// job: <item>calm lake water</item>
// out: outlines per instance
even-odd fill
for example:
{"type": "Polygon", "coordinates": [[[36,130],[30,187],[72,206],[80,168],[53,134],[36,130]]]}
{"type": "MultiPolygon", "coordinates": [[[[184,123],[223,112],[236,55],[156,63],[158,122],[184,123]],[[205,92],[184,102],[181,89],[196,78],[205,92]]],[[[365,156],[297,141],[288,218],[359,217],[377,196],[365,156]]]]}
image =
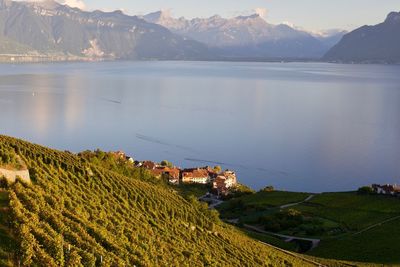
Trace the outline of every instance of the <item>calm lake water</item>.
{"type": "Polygon", "coordinates": [[[280,189],[310,192],[352,190],[369,183],[400,183],[400,66],[318,64],[312,63],[226,63],[186,62],[109,62],[96,63],[0,65],[0,133],[21,138],[58,149],[77,152],[85,149],[122,150],[140,160],[150,159],[157,161],[167,159],[182,167],[218,164],[237,171],[240,181],[257,189],[267,185],[273,185],[280,189]]]}

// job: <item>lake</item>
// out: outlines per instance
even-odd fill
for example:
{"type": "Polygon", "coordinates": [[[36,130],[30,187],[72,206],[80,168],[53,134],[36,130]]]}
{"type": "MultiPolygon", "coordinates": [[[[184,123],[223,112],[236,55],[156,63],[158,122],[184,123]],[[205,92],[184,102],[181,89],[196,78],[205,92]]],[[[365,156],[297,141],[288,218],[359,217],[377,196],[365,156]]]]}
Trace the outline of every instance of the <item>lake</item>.
{"type": "Polygon", "coordinates": [[[236,170],[240,181],[256,189],[269,185],[286,190],[316,192],[350,190],[372,183],[400,183],[400,66],[370,65],[350,65],[310,63],[128,62],[105,62],[101,63],[76,63],[0,65],[0,133],[16,137],[58,149],[78,152],[86,149],[123,150],[136,159],[160,161],[166,159],[182,167],[217,165],[236,170]]]}

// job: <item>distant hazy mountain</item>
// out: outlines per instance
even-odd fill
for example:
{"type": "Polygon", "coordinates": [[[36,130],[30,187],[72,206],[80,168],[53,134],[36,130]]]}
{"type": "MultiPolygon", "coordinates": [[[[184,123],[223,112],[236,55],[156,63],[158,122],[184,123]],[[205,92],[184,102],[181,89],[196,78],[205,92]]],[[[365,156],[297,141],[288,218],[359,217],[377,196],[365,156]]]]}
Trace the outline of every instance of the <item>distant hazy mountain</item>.
{"type": "Polygon", "coordinates": [[[340,29],[330,29],[332,30],[328,30],[317,32],[310,32],[313,36],[321,42],[325,47],[328,51],[330,49],[335,45],[342,39],[344,35],[348,33],[347,31],[340,29]]]}
{"type": "Polygon", "coordinates": [[[204,19],[199,18],[188,20],[182,17],[177,19],[170,16],[169,12],[160,11],[143,16],[146,21],[161,25],[178,34],[206,44],[211,47],[218,49],[219,53],[225,56],[240,57],[249,57],[254,58],[258,57],[281,58],[319,58],[334,45],[334,39],[329,40],[322,36],[316,37],[305,31],[299,30],[284,24],[274,25],[267,23],[263,18],[256,14],[249,16],[241,16],[229,19],[216,16],[204,19]]]}
{"type": "Polygon", "coordinates": [[[386,20],[382,23],[374,26],[364,26],[344,36],[342,40],[329,51],[324,57],[325,60],[343,62],[375,62],[398,63],[400,62],[400,12],[393,12],[388,15],[386,20]]]}
{"type": "Polygon", "coordinates": [[[119,11],[109,13],[98,11],[86,12],[60,4],[54,1],[36,2],[15,2],[7,0],[0,0],[0,54],[28,54],[33,55],[42,54],[71,55],[90,58],[133,59],[201,59],[208,57],[208,47],[196,41],[192,41],[172,33],[167,29],[161,26],[146,22],[139,18],[125,15],[119,11]]]}

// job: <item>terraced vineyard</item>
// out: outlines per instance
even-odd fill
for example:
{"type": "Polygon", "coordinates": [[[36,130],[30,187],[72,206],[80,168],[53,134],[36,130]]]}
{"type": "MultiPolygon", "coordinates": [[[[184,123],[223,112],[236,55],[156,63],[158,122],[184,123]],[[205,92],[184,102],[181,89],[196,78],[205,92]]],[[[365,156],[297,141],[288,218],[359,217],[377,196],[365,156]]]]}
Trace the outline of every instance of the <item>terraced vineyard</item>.
{"type": "Polygon", "coordinates": [[[13,266],[13,260],[14,262],[13,254],[16,249],[16,245],[15,241],[12,236],[9,227],[9,206],[8,208],[9,201],[8,192],[0,188],[0,266],[13,266]]]}
{"type": "Polygon", "coordinates": [[[2,191],[2,205],[6,206],[9,217],[2,213],[0,233],[1,243],[0,256],[6,264],[26,266],[182,266],[310,266],[316,265],[295,255],[291,255],[259,243],[231,227],[220,222],[214,211],[209,211],[205,205],[192,198],[185,199],[167,187],[143,181],[140,172],[133,173],[128,177],[103,168],[68,152],[60,152],[4,136],[0,136],[0,145],[9,152],[18,155],[26,164],[30,172],[32,184],[26,184],[20,181],[7,187],[7,191],[2,191]],[[4,243],[10,246],[3,247],[4,243]]]}

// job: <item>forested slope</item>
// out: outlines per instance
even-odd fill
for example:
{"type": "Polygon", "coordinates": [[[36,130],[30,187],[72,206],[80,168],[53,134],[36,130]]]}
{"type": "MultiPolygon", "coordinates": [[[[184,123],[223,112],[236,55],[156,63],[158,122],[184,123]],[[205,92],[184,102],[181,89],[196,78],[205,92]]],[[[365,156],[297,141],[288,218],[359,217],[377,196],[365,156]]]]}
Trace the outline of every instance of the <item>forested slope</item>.
{"type": "MultiPolygon", "coordinates": [[[[308,266],[310,263],[263,245],[247,237],[219,221],[216,214],[203,205],[194,200],[188,201],[168,188],[141,180],[142,171],[128,177],[92,164],[86,160],[67,152],[60,152],[5,136],[0,136],[0,149],[18,155],[26,164],[30,172],[32,184],[25,184],[21,182],[8,186],[9,204],[7,221],[1,220],[2,228],[9,227],[9,240],[15,240],[16,249],[8,255],[10,264],[25,266],[206,266],[308,266]]],[[[5,257],[6,251],[0,257],[5,257]]]]}

